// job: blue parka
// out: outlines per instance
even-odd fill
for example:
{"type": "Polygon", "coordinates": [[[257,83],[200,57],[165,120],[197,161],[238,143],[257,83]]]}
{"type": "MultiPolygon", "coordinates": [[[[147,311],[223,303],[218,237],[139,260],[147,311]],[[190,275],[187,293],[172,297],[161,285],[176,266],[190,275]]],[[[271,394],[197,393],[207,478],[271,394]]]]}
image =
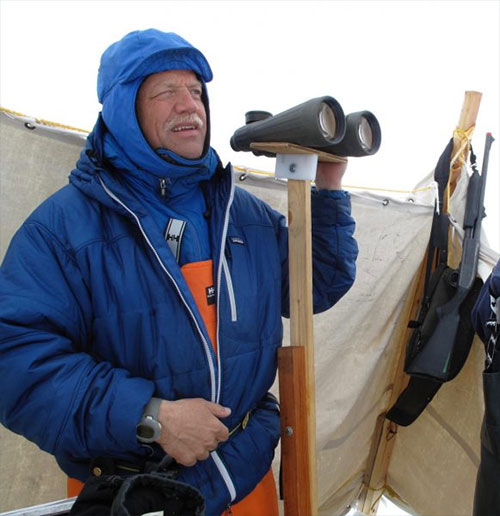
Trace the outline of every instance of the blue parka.
{"type": "Polygon", "coordinates": [[[492,311],[490,299],[493,297],[495,299],[500,297],[500,260],[499,260],[483,286],[471,314],[473,326],[483,342],[487,345],[492,332],[492,326],[488,326],[488,322],[492,316],[492,311]]]}
{"type": "Polygon", "coordinates": [[[500,510],[500,492],[498,488],[500,484],[500,354],[498,337],[499,331],[497,322],[500,299],[500,260],[499,260],[481,290],[471,314],[473,326],[485,345],[486,357],[485,368],[483,372],[484,415],[481,430],[481,459],[477,474],[474,499],[473,516],[480,516],[498,514],[500,510]]]}
{"type": "MultiPolygon", "coordinates": [[[[205,101],[208,110],[205,84],[212,75],[203,55],[176,35],[147,31],[131,34],[104,54],[99,77],[99,94],[104,109],[67,184],[38,207],[13,237],[0,271],[0,422],[53,455],[67,475],[84,480],[89,476],[89,458],[112,457],[134,462],[151,454],[161,457],[160,447],[140,444],[136,438],[136,425],[151,396],[170,400],[199,397],[230,407],[233,413],[223,421],[231,430],[251,411],[247,428],[240,428],[206,460],[180,470],[179,479],[199,488],[207,502],[207,515],[219,515],[226,507],[247,495],[270,468],[279,435],[279,412],[276,403],[267,395],[276,375],[276,352],[282,341],[282,316],[288,316],[287,230],[284,217],[251,194],[235,186],[230,166],[224,168],[208,142],[200,160],[186,160],[165,150],[156,153],[145,141],[135,117],[135,97],[140,84],[148,74],[168,69],[187,68],[195,71],[203,82],[205,101]],[[160,227],[184,209],[182,199],[194,200],[205,215],[202,220],[195,215],[192,226],[207,224],[208,242],[199,248],[213,260],[217,308],[217,357],[213,351],[203,320],[160,227]],[[157,184],[166,178],[169,195],[162,197],[157,184]]],[[[326,311],[349,289],[354,279],[357,248],[347,192],[312,192],[314,312],[326,311]]]]}

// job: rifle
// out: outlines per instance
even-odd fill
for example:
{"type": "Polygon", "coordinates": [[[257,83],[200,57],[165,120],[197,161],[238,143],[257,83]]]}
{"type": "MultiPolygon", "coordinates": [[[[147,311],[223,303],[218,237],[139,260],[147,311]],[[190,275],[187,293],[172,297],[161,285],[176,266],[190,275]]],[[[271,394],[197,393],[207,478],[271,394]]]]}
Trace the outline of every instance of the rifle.
{"type": "Polygon", "coordinates": [[[407,374],[428,377],[443,382],[453,379],[460,370],[467,357],[471,343],[457,356],[453,354],[456,349],[457,335],[460,325],[460,309],[471,291],[476,278],[479,255],[481,226],[484,215],[484,197],[490,150],[494,139],[491,134],[487,132],[481,175],[475,169],[470,178],[467,193],[466,207],[464,219],[464,235],[461,261],[458,273],[458,281],[452,279],[456,284],[456,291],[450,301],[443,305],[436,308],[437,323],[429,339],[416,355],[407,369],[407,374]]]}
{"type": "MultiPolygon", "coordinates": [[[[494,140],[491,133],[487,133],[481,175],[477,170],[473,162],[473,172],[469,180],[464,221],[464,234],[461,261],[458,271],[446,266],[447,248],[447,237],[440,244],[440,263],[437,268],[426,281],[426,292],[421,308],[418,321],[410,323],[414,329],[408,344],[404,371],[411,376],[409,384],[386,415],[386,418],[402,426],[410,425],[421,413],[432,399],[444,382],[452,380],[462,368],[470,351],[474,335],[470,314],[483,282],[476,277],[479,255],[481,226],[484,215],[484,197],[490,149],[494,140]]],[[[436,233],[442,233],[443,213],[435,218],[436,233]]],[[[446,160],[440,159],[441,170],[446,167],[441,162],[446,160]]],[[[446,150],[443,157],[448,158],[446,150]]],[[[427,265],[430,265],[431,254],[427,265]]]]}

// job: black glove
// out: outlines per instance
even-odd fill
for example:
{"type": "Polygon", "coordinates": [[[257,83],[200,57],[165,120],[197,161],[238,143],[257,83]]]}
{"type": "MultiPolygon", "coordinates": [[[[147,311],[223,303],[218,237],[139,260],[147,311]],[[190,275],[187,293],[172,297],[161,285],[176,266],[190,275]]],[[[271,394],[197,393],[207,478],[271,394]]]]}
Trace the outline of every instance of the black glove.
{"type": "Polygon", "coordinates": [[[164,516],[205,516],[205,502],[200,492],[192,486],[179,482],[159,473],[150,474],[139,474],[127,477],[122,477],[113,475],[109,476],[93,477],[88,480],[74,504],[70,512],[70,516],[141,516],[146,513],[158,511],[163,511],[164,516]]]}

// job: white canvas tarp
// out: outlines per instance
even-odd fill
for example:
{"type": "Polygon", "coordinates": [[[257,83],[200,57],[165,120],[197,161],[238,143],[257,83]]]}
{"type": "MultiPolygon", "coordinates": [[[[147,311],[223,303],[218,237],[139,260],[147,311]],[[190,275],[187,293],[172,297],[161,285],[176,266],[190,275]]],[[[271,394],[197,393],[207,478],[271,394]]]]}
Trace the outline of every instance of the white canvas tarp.
{"type": "MultiPolygon", "coordinates": [[[[366,191],[352,191],[353,211],[356,222],[356,236],[360,249],[355,286],[334,308],[314,318],[316,380],[319,504],[323,514],[341,515],[356,503],[366,478],[377,420],[387,409],[396,372],[395,368],[400,350],[399,337],[407,326],[401,315],[409,296],[410,287],[426,251],[433,211],[434,190],[430,180],[429,187],[420,194],[411,195],[411,202],[366,191]]],[[[442,388],[430,406],[414,425],[398,430],[387,479],[387,494],[403,502],[416,514],[458,516],[470,514],[479,453],[479,429],[483,410],[481,385],[482,351],[480,344],[475,341],[470,359],[457,379],[442,388]]],[[[84,142],[82,136],[62,130],[27,129],[23,120],[0,113],[1,129],[1,229],[0,252],[2,257],[14,231],[38,203],[65,183],[84,142]]],[[[0,437],[0,512],[65,497],[65,480],[52,459],[21,438],[1,428],[0,437]]],[[[283,213],[287,212],[286,186],[272,179],[250,174],[240,181],[241,172],[236,171],[238,185],[255,193],[283,213]]],[[[482,273],[486,275],[496,262],[496,255],[486,250],[482,255],[482,273]]],[[[464,203],[459,188],[456,203],[464,203]]]]}

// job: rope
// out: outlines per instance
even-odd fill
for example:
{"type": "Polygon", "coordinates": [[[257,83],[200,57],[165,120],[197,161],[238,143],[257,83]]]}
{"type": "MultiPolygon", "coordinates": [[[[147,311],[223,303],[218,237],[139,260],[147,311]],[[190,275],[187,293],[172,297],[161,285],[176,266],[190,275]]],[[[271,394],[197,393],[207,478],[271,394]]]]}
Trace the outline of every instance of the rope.
{"type": "MultiPolygon", "coordinates": [[[[472,133],[475,128],[475,124],[466,130],[458,128],[455,129],[453,135],[454,140],[456,139],[460,141],[460,145],[458,149],[455,153],[451,160],[450,166],[453,166],[468,144],[471,138],[472,133]]],[[[463,157],[462,159],[462,165],[463,163],[463,157]]]]}
{"type": "MultiPolygon", "coordinates": [[[[82,133],[87,135],[89,131],[71,126],[38,118],[28,116],[19,112],[5,108],[0,106],[0,110],[11,115],[33,121],[38,124],[82,133]]],[[[351,185],[344,185],[346,189],[353,189],[379,191],[406,194],[411,194],[432,189],[428,186],[410,190],[363,186],[351,185]]],[[[270,177],[274,177],[273,173],[268,172],[241,166],[233,166],[234,169],[247,174],[248,173],[270,177]]],[[[458,155],[465,146],[474,127],[472,127],[466,131],[456,129],[457,136],[458,134],[466,136],[465,144],[461,143],[461,148],[452,161],[456,160],[458,155]]]]}
{"type": "MultiPolygon", "coordinates": [[[[427,186],[414,189],[410,190],[400,189],[391,189],[387,188],[366,186],[352,185],[343,185],[347,189],[351,189],[368,190],[390,192],[397,193],[410,194],[430,190],[432,186],[427,186]]],[[[274,178],[274,174],[269,172],[253,169],[241,166],[236,165],[232,168],[246,174],[250,173],[252,174],[261,175],[269,177],[274,178]]]]}
{"type": "Polygon", "coordinates": [[[450,185],[452,178],[452,171],[455,167],[457,165],[457,161],[460,159],[458,166],[462,167],[465,163],[463,153],[465,149],[469,144],[471,137],[472,133],[475,129],[475,125],[472,125],[469,129],[465,130],[460,128],[455,128],[453,135],[454,140],[459,140],[460,143],[457,150],[451,159],[450,164],[450,172],[448,182],[446,188],[446,200],[447,212],[449,212],[450,200],[451,196],[450,189],[451,191],[450,185]]]}

